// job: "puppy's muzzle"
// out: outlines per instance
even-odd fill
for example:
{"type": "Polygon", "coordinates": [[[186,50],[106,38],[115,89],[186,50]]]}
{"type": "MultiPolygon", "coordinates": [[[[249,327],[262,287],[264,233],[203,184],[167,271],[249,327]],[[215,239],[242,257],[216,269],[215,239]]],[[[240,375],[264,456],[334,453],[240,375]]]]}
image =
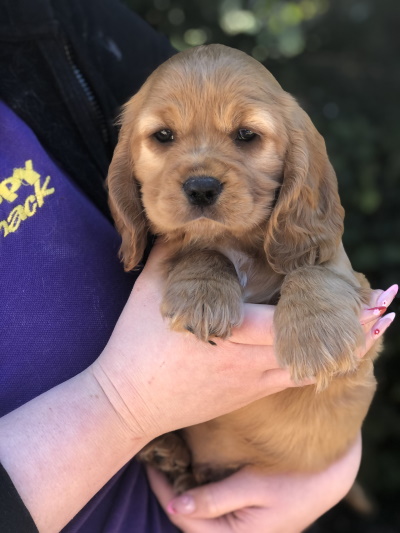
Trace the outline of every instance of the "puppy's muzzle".
{"type": "Polygon", "coordinates": [[[208,176],[194,176],[189,178],[183,185],[184,192],[189,202],[193,205],[200,207],[205,207],[213,205],[215,203],[223,188],[223,184],[216,178],[208,176]]]}

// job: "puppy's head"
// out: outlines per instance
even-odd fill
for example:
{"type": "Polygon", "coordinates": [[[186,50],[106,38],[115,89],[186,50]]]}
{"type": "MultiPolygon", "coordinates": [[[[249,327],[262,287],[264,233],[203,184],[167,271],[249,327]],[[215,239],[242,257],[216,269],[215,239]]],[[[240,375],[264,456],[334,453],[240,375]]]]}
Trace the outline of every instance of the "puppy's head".
{"type": "Polygon", "coordinates": [[[147,230],[169,237],[181,237],[208,245],[226,234],[244,240],[262,236],[268,259],[277,271],[288,271],[296,264],[326,260],[327,254],[323,251],[325,240],[327,250],[340,240],[342,215],[333,171],[327,158],[323,141],[305,114],[262,65],[242,52],[219,45],[210,45],[189,50],[173,57],[157,69],[124,108],[119,142],[115,151],[107,179],[112,213],[123,239],[121,253],[126,269],[131,269],[139,262],[144,250],[147,230]]]}

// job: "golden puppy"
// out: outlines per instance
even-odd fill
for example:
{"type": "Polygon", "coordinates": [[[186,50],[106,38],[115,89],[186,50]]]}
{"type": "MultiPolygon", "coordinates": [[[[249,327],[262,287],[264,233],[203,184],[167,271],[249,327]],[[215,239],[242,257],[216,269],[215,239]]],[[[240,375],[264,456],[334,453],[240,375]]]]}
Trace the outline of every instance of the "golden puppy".
{"type": "Polygon", "coordinates": [[[170,241],[173,251],[165,267],[166,280],[161,311],[175,330],[189,331],[204,341],[230,335],[232,328],[242,321],[243,302],[277,305],[274,321],[276,354],[281,365],[290,369],[294,380],[316,377],[316,385],[289,389],[256,402],[239,411],[159,439],[145,450],[141,456],[160,465],[181,488],[220,477],[247,464],[273,472],[321,470],[344,453],[355,439],[375,391],[372,363],[377,346],[360,361],[355,352],[365,339],[358,319],[362,307],[369,299],[370,289],[364,277],[353,271],[341,243],[344,213],[339,199],[335,174],[327,156],[324,142],[307,115],[261,64],[240,51],[217,45],[194,48],[173,57],[157,69],[124,108],[120,138],[109,170],[108,183],[111,210],[122,239],[121,256],[127,271],[135,267],[141,259],[149,231],[170,241]]]}

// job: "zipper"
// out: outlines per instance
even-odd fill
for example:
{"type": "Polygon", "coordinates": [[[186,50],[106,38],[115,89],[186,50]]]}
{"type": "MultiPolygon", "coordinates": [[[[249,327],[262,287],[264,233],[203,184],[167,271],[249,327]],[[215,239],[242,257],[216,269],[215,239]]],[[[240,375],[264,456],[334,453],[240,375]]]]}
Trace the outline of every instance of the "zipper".
{"type": "Polygon", "coordinates": [[[82,90],[90,107],[91,112],[93,119],[101,134],[101,136],[105,144],[109,144],[109,137],[106,120],[96,96],[89,83],[76,63],[74,59],[74,54],[71,46],[67,41],[64,45],[64,49],[68,63],[73,73],[75,78],[82,90]]]}

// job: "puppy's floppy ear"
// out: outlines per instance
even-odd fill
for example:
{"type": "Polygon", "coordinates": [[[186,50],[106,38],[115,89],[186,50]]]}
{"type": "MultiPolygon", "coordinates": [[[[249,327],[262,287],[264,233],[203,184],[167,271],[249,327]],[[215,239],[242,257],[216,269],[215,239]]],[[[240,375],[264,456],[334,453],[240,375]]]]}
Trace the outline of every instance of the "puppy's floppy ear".
{"type": "Polygon", "coordinates": [[[120,255],[126,271],[132,270],[141,260],[146,246],[147,238],[147,223],[140,197],[140,192],[138,184],[134,176],[134,163],[132,159],[130,144],[130,125],[124,123],[121,129],[118,142],[110,165],[106,183],[109,191],[109,204],[117,229],[123,238],[120,250],[120,255]]]}
{"type": "Polygon", "coordinates": [[[324,263],[333,256],[342,236],[344,212],[338,193],[336,175],[328,158],[324,141],[305,112],[296,103],[292,103],[292,117],[287,120],[289,127],[289,143],[284,165],[283,180],[277,202],[269,219],[264,245],[267,258],[275,271],[285,274],[302,266],[324,263]]]}

